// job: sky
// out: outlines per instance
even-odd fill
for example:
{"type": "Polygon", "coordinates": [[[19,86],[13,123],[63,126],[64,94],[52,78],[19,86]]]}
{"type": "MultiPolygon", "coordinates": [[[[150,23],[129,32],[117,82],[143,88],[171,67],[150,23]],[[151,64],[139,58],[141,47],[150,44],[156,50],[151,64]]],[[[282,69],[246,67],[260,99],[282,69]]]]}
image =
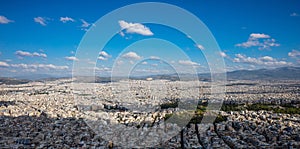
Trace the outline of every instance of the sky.
{"type": "MultiPolygon", "coordinates": [[[[47,1],[33,0],[22,1],[18,0],[2,0],[0,6],[0,76],[9,77],[22,76],[38,74],[47,74],[55,76],[69,76],[73,71],[73,63],[79,63],[83,61],[78,54],[78,49],[82,40],[93,28],[97,29],[97,20],[114,10],[127,5],[149,1],[133,0],[129,2],[121,0],[106,1],[102,0],[74,1],[51,0],[47,1]]],[[[194,15],[204,23],[210,31],[217,43],[220,49],[216,54],[224,59],[226,71],[230,71],[244,69],[248,70],[266,68],[273,68],[289,66],[299,66],[300,62],[300,0],[294,0],[188,0],[161,0],[152,2],[159,2],[171,4],[186,10],[194,15]]],[[[88,69],[94,69],[97,75],[109,75],[113,72],[119,75],[126,74],[145,75],[149,74],[209,72],[211,65],[206,59],[206,52],[212,50],[206,43],[196,43],[191,36],[181,31],[165,25],[149,23],[137,22],[122,17],[110,26],[119,29],[103,49],[99,49],[96,61],[88,61],[93,67],[88,69]]],[[[178,19],[178,24],[184,24],[183,18],[176,18],[176,14],[170,18],[178,19]]],[[[100,41],[102,36],[100,35],[94,38],[100,41]]],[[[200,28],[192,28],[197,32],[200,28]]]]}

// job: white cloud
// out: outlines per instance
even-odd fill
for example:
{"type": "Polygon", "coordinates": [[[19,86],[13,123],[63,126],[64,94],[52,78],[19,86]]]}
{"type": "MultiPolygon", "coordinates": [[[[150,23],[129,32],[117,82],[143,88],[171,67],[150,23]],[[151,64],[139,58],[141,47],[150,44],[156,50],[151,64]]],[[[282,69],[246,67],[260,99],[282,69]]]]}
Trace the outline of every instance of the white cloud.
{"type": "Polygon", "coordinates": [[[111,57],[107,52],[103,51],[102,50],[99,54],[100,56],[107,57],[111,57]]]}
{"type": "Polygon", "coordinates": [[[141,59],[141,55],[140,57],[137,53],[133,52],[130,52],[123,54],[122,57],[128,59],[137,60],[141,59]]]}
{"type": "Polygon", "coordinates": [[[122,65],[124,62],[122,60],[118,60],[116,63],[116,65],[122,65]]]}
{"type": "Polygon", "coordinates": [[[262,57],[259,59],[265,62],[272,61],[277,61],[275,59],[269,56],[266,56],[262,57]]]}
{"type": "Polygon", "coordinates": [[[108,59],[102,56],[99,56],[98,59],[101,60],[106,60],[108,59]]]}
{"type": "Polygon", "coordinates": [[[60,17],[60,21],[64,23],[68,22],[71,21],[69,22],[74,22],[76,21],[72,18],[65,16],[67,17],[60,17]]]}
{"type": "Polygon", "coordinates": [[[148,36],[152,36],[153,34],[149,28],[139,23],[130,23],[129,21],[129,23],[123,20],[121,20],[118,22],[121,28],[121,30],[125,29],[126,31],[126,33],[134,33],[143,35],[148,36]]]}
{"type": "Polygon", "coordinates": [[[245,55],[239,54],[234,55],[236,56],[233,60],[233,62],[240,63],[244,63],[254,65],[268,66],[272,67],[287,66],[292,65],[292,63],[280,60],[278,60],[272,57],[268,56],[261,57],[257,58],[252,57],[248,57],[245,55]]]}
{"type": "Polygon", "coordinates": [[[287,54],[289,55],[287,56],[291,57],[296,58],[294,57],[299,57],[300,55],[300,51],[296,50],[293,50],[287,54]]]}
{"type": "Polygon", "coordinates": [[[219,53],[221,57],[227,57],[227,54],[224,52],[220,51],[220,53],[219,53]]]}
{"type": "Polygon", "coordinates": [[[203,50],[205,50],[204,46],[199,44],[196,45],[198,49],[203,50]]]}
{"type": "Polygon", "coordinates": [[[46,22],[47,18],[41,17],[35,17],[34,20],[35,22],[41,24],[42,26],[46,26],[47,24],[47,20],[46,22]]]}
{"type": "Polygon", "coordinates": [[[98,67],[94,67],[94,71],[95,70],[99,72],[110,72],[111,70],[111,68],[107,67],[99,67],[101,68],[98,67]]]}
{"type": "Polygon", "coordinates": [[[19,50],[15,52],[16,55],[20,57],[40,57],[47,58],[47,55],[43,53],[34,52],[32,53],[25,51],[24,51],[19,50]]]}
{"type": "Polygon", "coordinates": [[[251,35],[250,33],[250,38],[256,38],[254,39],[265,38],[270,38],[270,36],[266,34],[256,33],[252,33],[251,35]]]}
{"type": "Polygon", "coordinates": [[[46,58],[47,56],[47,55],[43,53],[39,53],[35,52],[31,54],[34,56],[41,57],[42,57],[46,58]]]}
{"type": "Polygon", "coordinates": [[[0,67],[9,67],[10,65],[8,63],[0,61],[0,67]]]}
{"type": "Polygon", "coordinates": [[[144,65],[146,65],[149,64],[145,61],[141,63],[144,65]]]}
{"type": "MultiPolygon", "coordinates": [[[[89,28],[91,24],[84,20],[85,19],[80,19],[81,23],[82,21],[81,30],[88,31],[88,27],[89,28]]],[[[94,24],[93,23],[93,25],[94,25],[94,24]]]]}
{"type": "Polygon", "coordinates": [[[70,56],[68,57],[69,56],[65,57],[66,60],[73,61],[78,61],[79,59],[74,56],[70,56]]]}
{"type": "Polygon", "coordinates": [[[261,43],[257,40],[250,40],[250,38],[247,42],[239,43],[241,44],[236,44],[236,46],[240,47],[247,48],[255,46],[260,46],[261,43]]]}
{"type": "Polygon", "coordinates": [[[276,40],[272,38],[268,35],[267,34],[255,33],[251,33],[247,41],[242,43],[237,44],[234,46],[246,48],[254,47],[258,47],[259,50],[268,49],[270,49],[270,47],[277,47],[281,45],[277,43],[276,44],[276,40]]]}
{"type": "Polygon", "coordinates": [[[295,12],[294,12],[290,14],[290,16],[295,17],[299,16],[299,14],[295,12]]]}
{"type": "Polygon", "coordinates": [[[123,38],[125,35],[121,30],[119,33],[123,38]]]}
{"type": "Polygon", "coordinates": [[[91,24],[87,22],[83,19],[80,19],[82,23],[81,27],[86,28],[90,26],[91,24]]]}
{"type": "Polygon", "coordinates": [[[199,66],[201,65],[197,63],[189,60],[179,60],[178,63],[184,65],[195,66],[199,66]]]}
{"type": "Polygon", "coordinates": [[[67,66],[59,66],[51,64],[26,64],[22,63],[20,64],[12,64],[9,66],[16,68],[28,69],[32,70],[41,69],[47,69],[62,70],[70,68],[67,66]]]}
{"type": "Polygon", "coordinates": [[[19,56],[31,56],[33,55],[29,52],[23,51],[18,50],[20,51],[16,51],[15,54],[19,56]]]}
{"type": "Polygon", "coordinates": [[[99,55],[98,59],[101,60],[108,60],[109,57],[110,59],[111,55],[110,55],[106,52],[105,51],[101,51],[99,54],[99,55]]]}
{"type": "Polygon", "coordinates": [[[11,20],[10,20],[4,16],[0,16],[0,24],[7,24],[15,21],[11,20]]]}
{"type": "Polygon", "coordinates": [[[159,60],[160,58],[156,56],[150,56],[149,59],[154,60],[159,60]]]}

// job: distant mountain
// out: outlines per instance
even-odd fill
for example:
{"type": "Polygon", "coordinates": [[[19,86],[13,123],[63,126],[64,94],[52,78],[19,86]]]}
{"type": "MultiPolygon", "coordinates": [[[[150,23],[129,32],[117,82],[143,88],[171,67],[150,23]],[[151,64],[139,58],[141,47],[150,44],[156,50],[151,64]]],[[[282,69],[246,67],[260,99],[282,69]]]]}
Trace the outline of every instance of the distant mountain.
{"type": "Polygon", "coordinates": [[[0,84],[15,85],[20,84],[24,84],[30,82],[30,80],[22,80],[13,78],[1,77],[0,78],[0,84]]]}
{"type": "MultiPolygon", "coordinates": [[[[227,80],[300,80],[300,67],[282,67],[278,68],[272,69],[267,69],[247,70],[238,70],[230,72],[227,72],[227,80]]],[[[195,78],[195,76],[191,74],[181,74],[181,78],[179,79],[178,75],[176,74],[171,74],[167,75],[154,75],[136,78],[133,77],[132,79],[145,79],[148,77],[150,77],[154,79],[164,79],[174,81],[179,80],[192,80],[188,78],[195,78]]],[[[204,81],[210,81],[211,77],[210,73],[199,73],[198,76],[199,80],[204,81]]]]}
{"type": "MultiPolygon", "coordinates": [[[[300,80],[300,67],[280,67],[282,68],[269,69],[247,70],[238,70],[230,72],[227,72],[227,80],[300,80]]],[[[66,77],[57,77],[49,75],[41,74],[35,74],[30,76],[20,76],[12,78],[0,77],[0,84],[20,84],[27,83],[31,81],[48,80],[54,80],[62,78],[71,78],[70,76],[66,77]]],[[[160,75],[151,75],[145,76],[131,77],[128,79],[139,80],[146,80],[146,78],[151,78],[154,80],[159,80],[161,79],[173,81],[182,80],[186,81],[189,80],[195,80],[196,75],[190,74],[180,74],[180,78],[178,74],[164,74],[160,75]]],[[[108,77],[89,77],[85,76],[83,77],[76,77],[78,82],[91,82],[102,83],[113,82],[125,79],[128,77],[115,77],[112,79],[108,77]]],[[[202,73],[198,75],[199,80],[204,81],[211,81],[210,73],[202,73]]]]}
{"type": "Polygon", "coordinates": [[[279,68],[271,69],[267,69],[249,70],[240,70],[229,72],[227,74],[227,79],[230,80],[300,80],[300,67],[281,67],[279,68]]]}
{"type": "MultiPolygon", "coordinates": [[[[58,76],[46,74],[31,74],[31,75],[15,76],[14,78],[18,79],[33,80],[31,81],[42,80],[47,80],[62,78],[66,76],[58,76]]],[[[70,77],[69,75],[68,77],[70,77]]]]}

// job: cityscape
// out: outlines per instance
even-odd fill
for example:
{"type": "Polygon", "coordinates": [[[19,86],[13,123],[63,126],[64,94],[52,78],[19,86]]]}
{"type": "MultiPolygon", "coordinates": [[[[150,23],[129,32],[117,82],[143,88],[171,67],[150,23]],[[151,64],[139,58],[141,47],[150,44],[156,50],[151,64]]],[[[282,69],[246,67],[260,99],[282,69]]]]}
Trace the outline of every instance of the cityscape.
{"type": "MultiPolygon", "coordinates": [[[[161,125],[178,109],[173,103],[184,96],[180,92],[184,93],[184,89],[193,88],[200,90],[198,97],[193,97],[194,93],[188,95],[192,98],[198,98],[200,102],[192,120],[175,136],[170,136],[167,141],[161,142],[161,137],[152,137],[150,142],[154,141],[157,148],[298,148],[300,141],[299,131],[300,116],[299,105],[300,107],[299,94],[300,90],[299,81],[291,80],[272,81],[260,80],[244,80],[228,81],[226,85],[226,97],[214,123],[202,123],[196,120],[205,106],[205,102],[210,101],[210,82],[201,82],[197,87],[193,81],[148,80],[122,80],[118,82],[104,83],[79,83],[81,88],[85,85],[89,86],[96,85],[73,93],[82,98],[77,101],[70,95],[74,90],[71,79],[57,79],[53,80],[37,81],[22,84],[11,85],[7,84],[1,84],[1,147],[47,148],[51,147],[58,148],[108,148],[110,141],[98,135],[93,128],[87,125],[84,119],[95,119],[103,124],[102,132],[109,134],[109,128],[105,128],[104,122],[108,125],[120,124],[126,127],[132,127],[141,130],[161,125]],[[129,81],[131,85],[131,96],[125,98],[129,81]],[[180,86],[175,93],[169,92],[180,86]],[[166,89],[162,89],[162,83],[166,89]],[[114,87],[113,91],[109,87],[114,87]],[[114,91],[119,92],[114,95],[114,91]],[[122,98],[123,101],[117,100],[122,98]],[[120,97],[112,97],[116,95],[120,97]]],[[[114,143],[116,148],[122,148],[119,143],[114,143]]],[[[127,143],[133,141],[128,139],[127,143]]]]}
{"type": "Polygon", "coordinates": [[[58,0],[44,1],[30,0],[26,1],[4,0],[0,2],[0,148],[18,148],[101,149],[144,148],[155,149],[241,149],[293,149],[300,148],[300,6],[300,0],[275,0],[271,2],[266,0],[208,0],[160,0],[148,1],[142,0],[122,1],[114,0],[110,2],[101,0],[75,1],[58,0]]]}

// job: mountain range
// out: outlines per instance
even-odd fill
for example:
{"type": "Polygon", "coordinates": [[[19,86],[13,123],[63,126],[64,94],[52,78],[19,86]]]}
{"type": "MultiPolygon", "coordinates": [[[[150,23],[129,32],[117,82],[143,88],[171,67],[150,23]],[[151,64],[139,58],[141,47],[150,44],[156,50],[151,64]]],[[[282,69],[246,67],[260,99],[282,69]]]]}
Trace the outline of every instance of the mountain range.
{"type": "MultiPolygon", "coordinates": [[[[268,69],[246,70],[239,70],[228,72],[227,73],[227,80],[300,80],[300,67],[279,67],[281,68],[268,69]]],[[[37,75],[23,76],[17,76],[12,78],[4,77],[0,77],[0,84],[18,84],[27,83],[31,81],[36,81],[56,79],[60,77],[40,74],[35,74],[37,75]]],[[[147,78],[158,79],[162,79],[174,81],[177,80],[188,80],[191,78],[195,78],[195,75],[189,74],[180,74],[181,78],[176,74],[165,74],[161,75],[153,75],[134,77],[130,77],[130,79],[132,79],[143,80],[147,78]]],[[[113,81],[117,81],[123,79],[127,79],[124,77],[118,77],[114,79],[110,79],[109,77],[96,77],[96,82],[101,83],[103,83],[113,81]]],[[[202,74],[198,74],[198,76],[199,80],[204,81],[210,81],[210,73],[200,73],[202,74]]],[[[88,78],[86,77],[78,77],[81,78],[88,78]]],[[[93,80],[95,79],[91,79],[89,80],[93,80]]]]}

